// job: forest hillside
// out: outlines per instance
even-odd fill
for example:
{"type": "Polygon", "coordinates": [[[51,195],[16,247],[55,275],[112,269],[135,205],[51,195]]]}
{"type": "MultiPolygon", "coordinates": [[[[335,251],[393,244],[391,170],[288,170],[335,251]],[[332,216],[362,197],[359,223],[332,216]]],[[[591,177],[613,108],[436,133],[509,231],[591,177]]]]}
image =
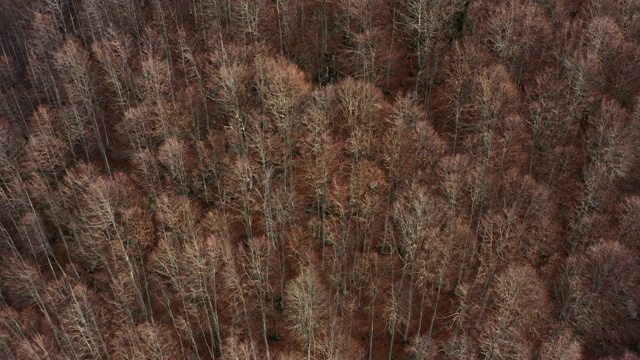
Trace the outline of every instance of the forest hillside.
{"type": "Polygon", "coordinates": [[[0,0],[0,359],[640,359],[640,0],[0,0]]]}

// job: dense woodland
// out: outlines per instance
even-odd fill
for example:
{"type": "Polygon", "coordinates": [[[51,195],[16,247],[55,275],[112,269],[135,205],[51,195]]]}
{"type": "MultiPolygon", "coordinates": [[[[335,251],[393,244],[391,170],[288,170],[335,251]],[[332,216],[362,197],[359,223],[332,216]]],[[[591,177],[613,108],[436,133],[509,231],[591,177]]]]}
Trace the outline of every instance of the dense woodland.
{"type": "Polygon", "coordinates": [[[640,359],[640,0],[1,0],[0,15],[0,359],[528,359],[640,359]]]}

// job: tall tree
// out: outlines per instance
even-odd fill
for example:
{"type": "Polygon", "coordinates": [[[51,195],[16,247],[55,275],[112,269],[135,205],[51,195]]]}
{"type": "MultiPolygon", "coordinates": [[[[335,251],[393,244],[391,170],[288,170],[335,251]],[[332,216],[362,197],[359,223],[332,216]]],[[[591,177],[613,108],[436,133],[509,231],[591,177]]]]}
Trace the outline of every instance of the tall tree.
{"type": "Polygon", "coordinates": [[[299,275],[287,284],[285,301],[286,307],[286,313],[291,323],[290,329],[299,342],[303,344],[307,359],[311,359],[321,355],[320,351],[323,347],[323,342],[327,340],[327,329],[326,325],[329,320],[327,291],[323,286],[320,278],[315,269],[302,264],[299,275]]]}
{"type": "Polygon", "coordinates": [[[583,334],[587,340],[598,342],[602,346],[615,346],[627,340],[628,333],[621,324],[624,318],[628,316],[626,308],[619,304],[625,304],[635,290],[634,287],[640,274],[637,264],[633,259],[625,246],[615,241],[608,240],[601,243],[594,244],[581,253],[570,257],[568,261],[569,275],[565,291],[566,297],[561,308],[562,319],[573,327],[578,334],[583,334]]]}
{"type": "Polygon", "coordinates": [[[55,54],[56,65],[61,77],[66,80],[63,81],[69,102],[72,106],[74,115],[78,119],[77,123],[87,123],[93,132],[94,138],[97,143],[103,162],[106,173],[111,174],[110,164],[107,155],[107,148],[109,145],[109,137],[104,117],[101,110],[95,91],[95,85],[92,76],[89,59],[89,54],[78,42],[73,39],[69,38],[61,49],[55,54]],[[82,104],[82,108],[76,108],[77,104],[82,104]]]}
{"type": "Polygon", "coordinates": [[[532,267],[526,266],[512,266],[497,277],[495,290],[496,296],[496,309],[492,318],[487,323],[480,340],[482,352],[487,359],[506,359],[530,356],[534,351],[536,344],[531,341],[540,336],[548,326],[549,318],[549,300],[544,289],[543,283],[532,267]]]}
{"type": "Polygon", "coordinates": [[[487,41],[493,51],[499,56],[501,61],[510,71],[517,85],[522,84],[522,75],[533,76],[528,71],[535,71],[544,55],[545,48],[550,42],[550,37],[551,26],[539,5],[532,1],[503,3],[486,21],[488,28],[486,32],[487,41]],[[534,65],[536,68],[531,69],[534,65]]]}
{"type": "Polygon", "coordinates": [[[434,83],[434,79],[440,62],[440,41],[446,37],[448,32],[447,25],[457,7],[461,5],[456,1],[438,0],[434,1],[428,0],[403,0],[401,8],[401,23],[405,31],[405,35],[410,43],[415,62],[414,75],[415,79],[413,92],[417,95],[423,95],[419,91],[422,84],[426,83],[424,97],[429,105],[429,99],[434,83]]]}
{"type": "Polygon", "coordinates": [[[136,100],[135,89],[132,79],[133,77],[131,69],[133,62],[131,58],[131,53],[133,46],[131,38],[118,32],[112,28],[107,28],[103,41],[97,41],[91,44],[92,52],[95,56],[100,66],[105,73],[105,78],[111,89],[115,102],[124,112],[136,100]]]}
{"type": "Polygon", "coordinates": [[[300,120],[303,115],[303,108],[306,104],[310,91],[309,85],[305,80],[302,71],[296,66],[281,59],[273,59],[258,57],[254,60],[256,67],[256,82],[263,111],[277,131],[285,148],[285,153],[281,155],[283,164],[286,190],[293,196],[294,192],[293,184],[294,170],[293,160],[296,143],[302,125],[300,120]]]}
{"type": "Polygon", "coordinates": [[[28,46],[27,50],[28,54],[27,58],[28,64],[29,79],[34,90],[36,98],[39,102],[50,105],[59,105],[61,102],[61,98],[55,78],[55,66],[54,55],[58,48],[62,46],[63,40],[62,36],[57,30],[53,16],[45,13],[34,12],[33,16],[32,27],[27,38],[28,46]]]}
{"type": "Polygon", "coordinates": [[[322,247],[322,268],[325,264],[325,248],[327,244],[326,229],[326,219],[329,213],[329,193],[331,173],[335,166],[335,144],[331,134],[331,125],[333,114],[331,107],[334,95],[334,88],[329,86],[316,90],[312,95],[311,105],[307,111],[307,115],[305,119],[306,139],[305,143],[309,150],[308,176],[313,190],[314,205],[319,219],[317,234],[321,241],[322,247]]]}

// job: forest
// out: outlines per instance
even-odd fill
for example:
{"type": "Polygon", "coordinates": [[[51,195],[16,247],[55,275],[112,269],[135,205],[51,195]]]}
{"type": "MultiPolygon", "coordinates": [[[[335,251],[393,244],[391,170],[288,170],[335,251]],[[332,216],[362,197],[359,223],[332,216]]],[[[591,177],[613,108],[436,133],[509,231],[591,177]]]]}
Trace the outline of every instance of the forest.
{"type": "Polygon", "coordinates": [[[0,359],[504,359],[640,359],[640,0],[0,0],[0,359]]]}

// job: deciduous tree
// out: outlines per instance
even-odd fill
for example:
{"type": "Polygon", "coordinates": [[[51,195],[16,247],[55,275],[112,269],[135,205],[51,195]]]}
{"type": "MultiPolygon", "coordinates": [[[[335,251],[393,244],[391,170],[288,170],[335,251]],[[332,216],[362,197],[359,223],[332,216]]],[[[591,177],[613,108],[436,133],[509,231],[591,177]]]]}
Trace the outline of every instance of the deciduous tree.
{"type": "Polygon", "coordinates": [[[572,325],[577,334],[583,336],[590,341],[599,342],[602,346],[619,344],[627,338],[628,333],[622,325],[627,313],[623,304],[636,292],[637,280],[640,275],[639,269],[630,252],[625,246],[615,241],[609,240],[589,247],[582,253],[577,253],[568,259],[569,274],[564,293],[561,314],[563,320],[572,325]]]}
{"type": "Polygon", "coordinates": [[[525,265],[523,266],[512,266],[497,277],[495,290],[496,298],[496,309],[493,314],[493,318],[488,320],[480,340],[482,352],[488,359],[501,359],[526,358],[532,354],[536,345],[532,340],[540,336],[548,326],[549,318],[549,301],[542,281],[532,267],[525,265]]]}
{"type": "Polygon", "coordinates": [[[69,102],[73,108],[73,113],[77,120],[77,123],[84,124],[86,123],[92,130],[94,138],[100,151],[107,174],[111,174],[110,166],[107,155],[107,148],[109,145],[109,140],[108,133],[95,91],[95,87],[89,60],[89,54],[76,40],[69,38],[55,55],[55,65],[63,81],[64,86],[69,102]],[[81,103],[82,107],[76,107],[80,105],[81,103]]]}
{"type": "Polygon", "coordinates": [[[290,329],[298,341],[303,344],[307,359],[314,358],[319,355],[319,351],[323,346],[322,344],[327,341],[327,324],[329,320],[328,304],[329,300],[327,293],[318,274],[314,268],[302,264],[299,275],[287,284],[285,292],[285,298],[286,314],[290,322],[290,329]]]}

